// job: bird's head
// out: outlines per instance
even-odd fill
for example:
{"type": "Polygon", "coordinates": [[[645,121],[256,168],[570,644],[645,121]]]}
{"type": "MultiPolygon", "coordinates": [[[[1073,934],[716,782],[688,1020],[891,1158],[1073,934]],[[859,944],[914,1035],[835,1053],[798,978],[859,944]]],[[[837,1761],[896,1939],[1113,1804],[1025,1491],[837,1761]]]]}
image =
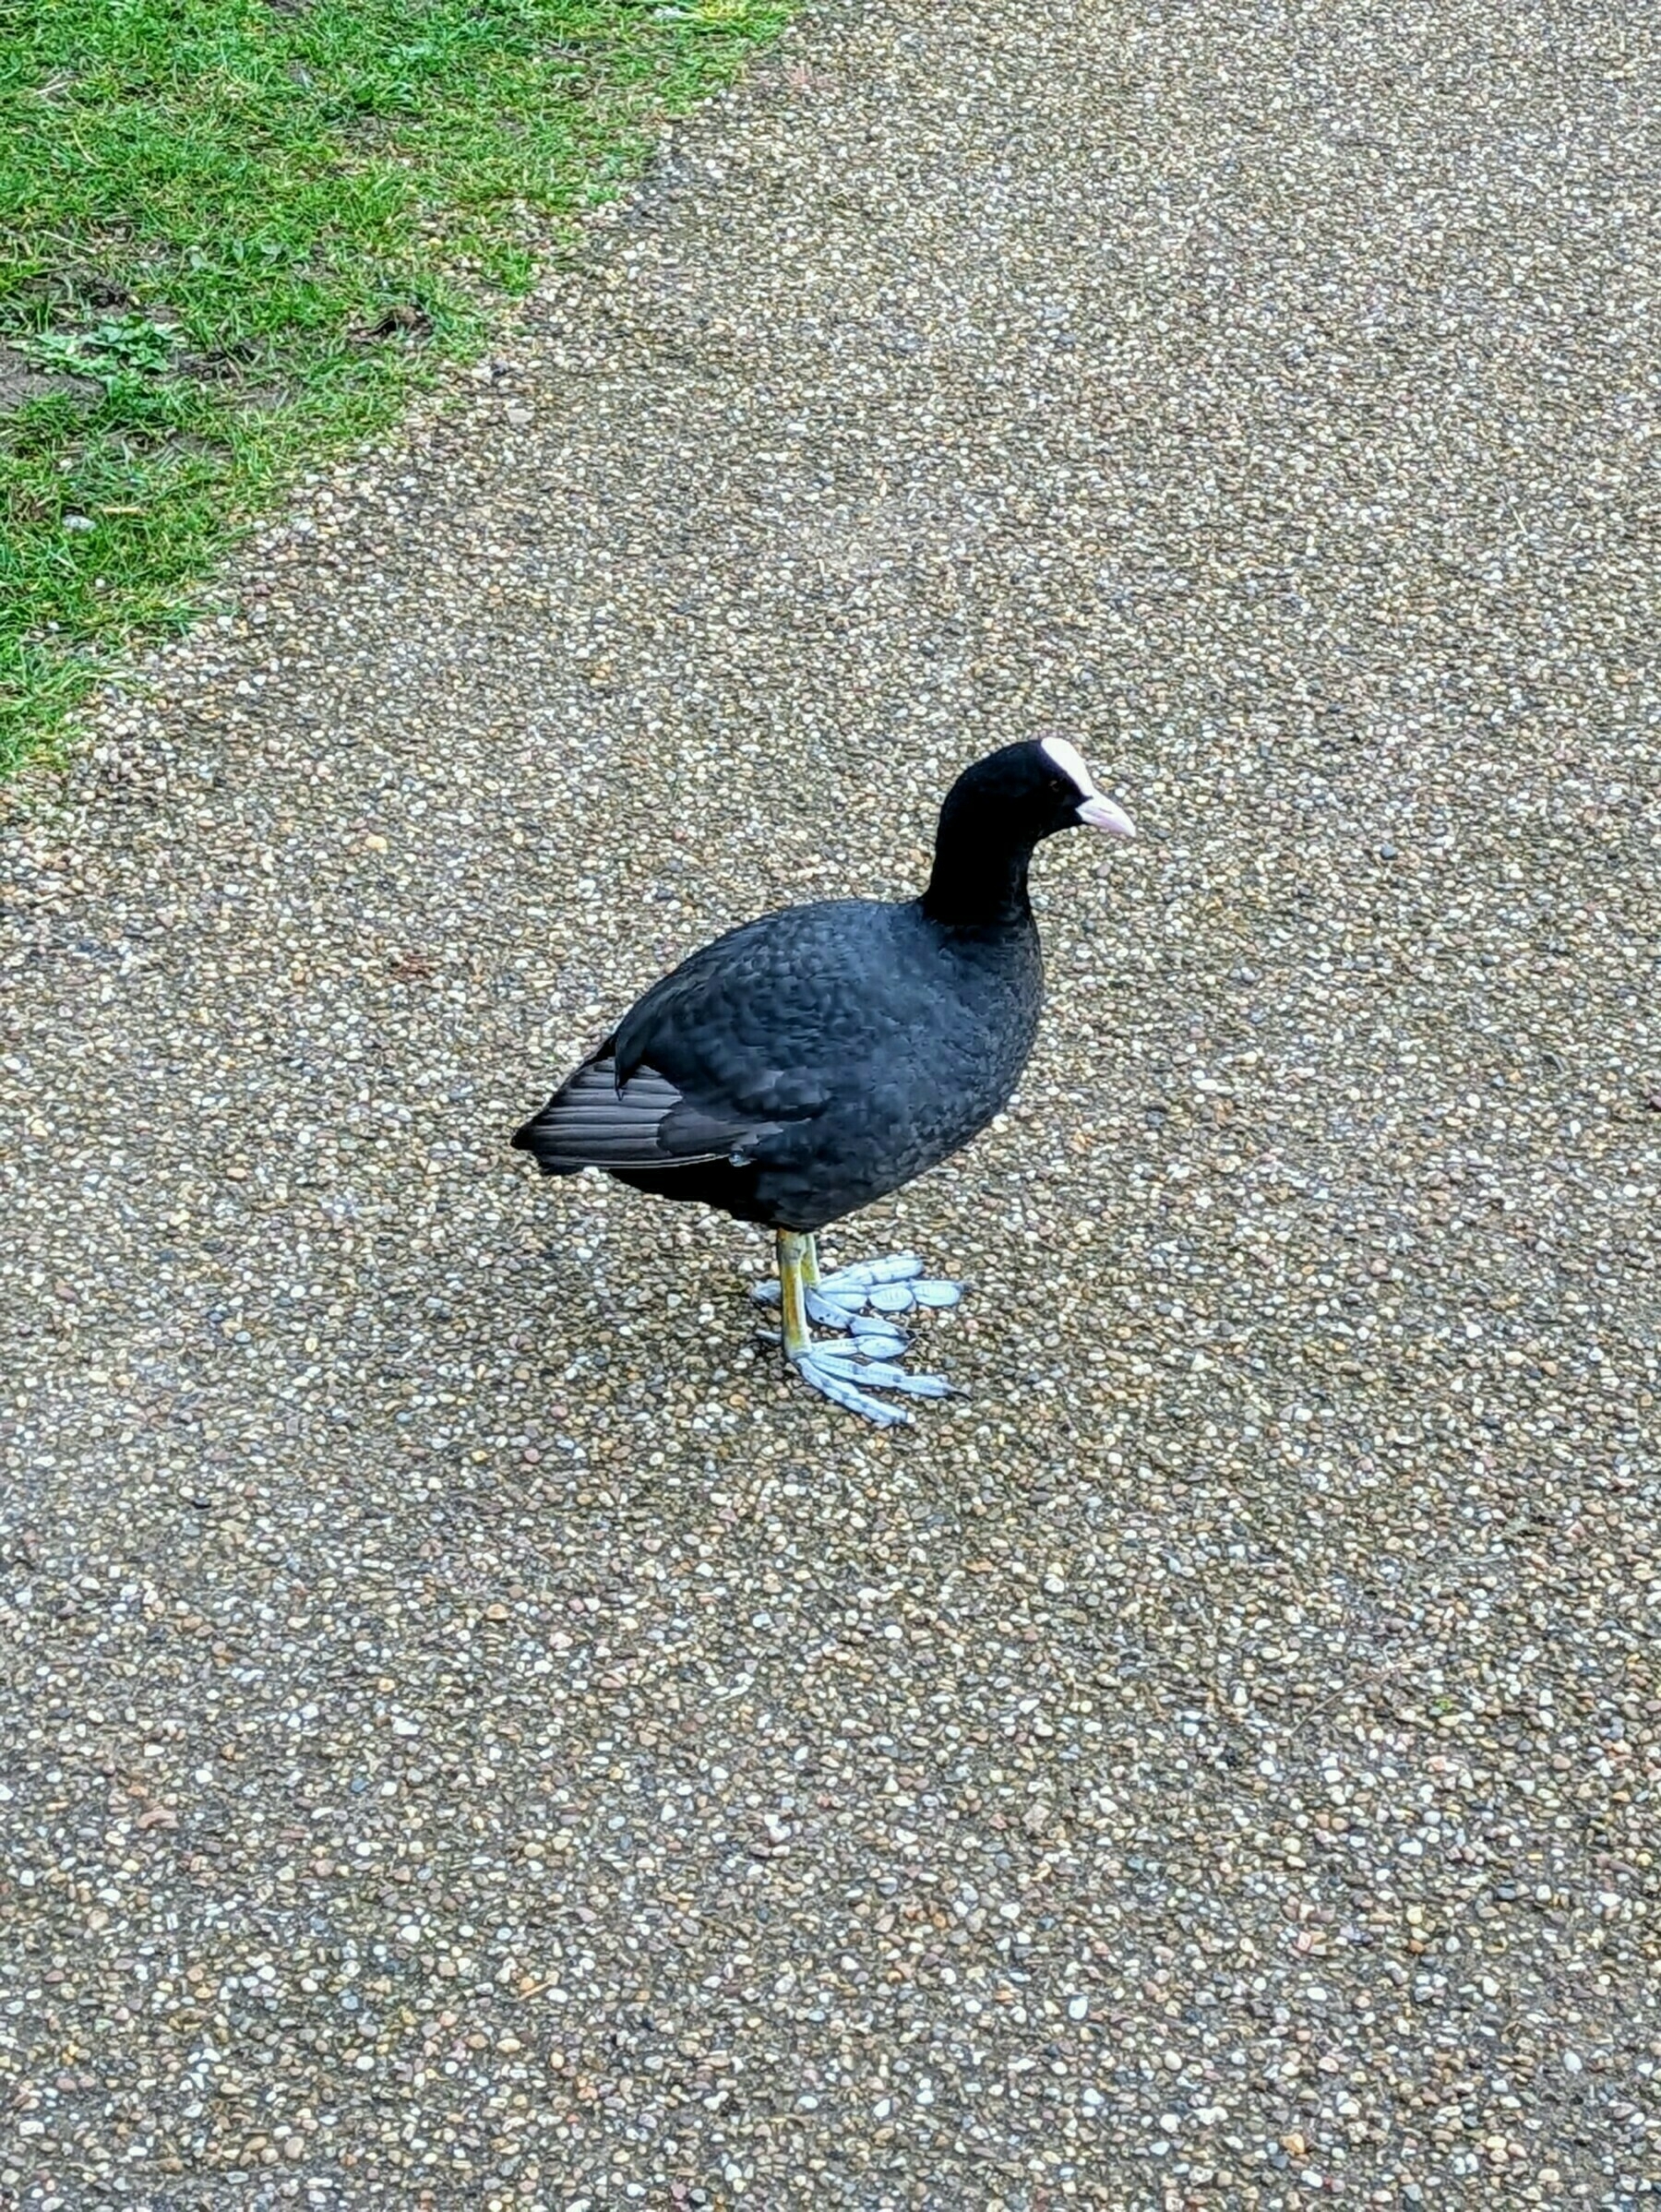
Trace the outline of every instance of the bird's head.
{"type": "Polygon", "coordinates": [[[1082,826],[1127,839],[1136,835],[1130,818],[1113,801],[1098,792],[1080,751],[1065,737],[1052,735],[1008,746],[980,759],[962,773],[948,794],[939,815],[934,868],[922,903],[932,918],[952,925],[1014,921],[1029,913],[1025,877],[1031,854],[1038,843],[1064,830],[1082,826]]]}
{"type": "Polygon", "coordinates": [[[1005,747],[979,760],[962,773],[947,799],[948,814],[969,814],[988,826],[996,824],[998,839],[1028,846],[1064,830],[1083,826],[1120,838],[1135,837],[1135,825],[1122,808],[1097,790],[1083,757],[1072,743],[1058,734],[1005,747]]]}

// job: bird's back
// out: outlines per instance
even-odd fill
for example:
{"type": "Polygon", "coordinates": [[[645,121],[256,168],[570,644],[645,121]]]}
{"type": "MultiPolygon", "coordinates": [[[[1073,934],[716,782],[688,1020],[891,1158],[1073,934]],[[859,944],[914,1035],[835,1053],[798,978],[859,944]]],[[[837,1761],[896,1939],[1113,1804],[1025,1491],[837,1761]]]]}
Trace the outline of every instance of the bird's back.
{"type": "Polygon", "coordinates": [[[555,1173],[592,1164],[666,1196],[695,1198],[743,1217],[798,1229],[816,1228],[899,1187],[966,1143],[1006,1103],[1032,1047],[1042,995],[1041,953],[1032,920],[979,929],[943,929],[914,903],[836,901],[779,910],[704,946],[640,998],[608,1041],[515,1140],[555,1173]]]}

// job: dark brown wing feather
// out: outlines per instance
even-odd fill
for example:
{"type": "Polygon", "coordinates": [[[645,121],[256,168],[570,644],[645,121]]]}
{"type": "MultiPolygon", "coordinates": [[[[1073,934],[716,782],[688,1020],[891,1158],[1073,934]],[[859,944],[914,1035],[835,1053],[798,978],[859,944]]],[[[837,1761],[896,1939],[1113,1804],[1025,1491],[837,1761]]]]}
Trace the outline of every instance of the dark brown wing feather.
{"type": "Polygon", "coordinates": [[[780,1124],[740,1115],[723,1115],[688,1101],[678,1088],[656,1070],[642,1063],[619,1085],[615,1059],[606,1052],[582,1064],[535,1117],[515,1133],[514,1147],[532,1153],[545,1173],[568,1175],[589,1166],[608,1170],[660,1168],[721,1160],[742,1161],[757,1141],[776,1130],[780,1124]]]}

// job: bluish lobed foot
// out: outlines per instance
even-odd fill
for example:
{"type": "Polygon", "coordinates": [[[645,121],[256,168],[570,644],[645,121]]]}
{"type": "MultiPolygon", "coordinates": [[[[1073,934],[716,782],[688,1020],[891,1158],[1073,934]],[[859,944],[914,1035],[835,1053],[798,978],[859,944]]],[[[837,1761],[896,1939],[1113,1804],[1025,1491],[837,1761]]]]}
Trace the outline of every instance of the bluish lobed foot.
{"type": "MultiPolygon", "coordinates": [[[[909,1413],[868,1394],[874,1390],[936,1398],[951,1394],[951,1386],[940,1375],[913,1375],[893,1364],[908,1351],[910,1339],[896,1324],[896,1316],[920,1309],[942,1309],[956,1305],[962,1294],[961,1285],[924,1276],[920,1258],[904,1253],[839,1268],[804,1294],[808,1320],[851,1339],[847,1345],[813,1345],[793,1359],[806,1381],[837,1405],[885,1427],[909,1422],[909,1413]]],[[[758,1303],[778,1305],[782,1293],[776,1279],[754,1285],[751,1295],[758,1303]]]]}

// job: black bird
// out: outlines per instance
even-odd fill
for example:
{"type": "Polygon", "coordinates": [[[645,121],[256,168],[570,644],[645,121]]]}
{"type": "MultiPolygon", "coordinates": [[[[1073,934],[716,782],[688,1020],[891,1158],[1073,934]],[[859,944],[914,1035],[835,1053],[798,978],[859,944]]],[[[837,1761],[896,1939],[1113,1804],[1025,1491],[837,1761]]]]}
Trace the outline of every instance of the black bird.
{"type": "Polygon", "coordinates": [[[779,1284],[760,1295],[782,1299],[783,1352],[806,1381],[839,1405],[884,1425],[908,1417],[869,1390],[941,1396],[949,1385],[892,1364],[907,1347],[891,1317],[912,1306],[954,1304],[957,1285],[927,1280],[912,1254],[819,1274],[815,1232],[902,1185],[963,1146],[1008,1103],[1034,1045],[1044,989],[1040,943],[1027,892],[1028,862],[1041,840],[1080,824],[1125,838],[1135,834],[1128,815],[1096,790],[1079,751],[1054,736],[1005,747],[965,770],[943,801],[929,885],[911,902],[828,901],[771,912],[703,947],[647,992],[513,1141],[551,1175],[593,1166],[663,1198],[697,1201],[777,1231],[779,1284]],[[815,1342],[808,1319],[853,1334],[853,1351],[815,1342]]]}

